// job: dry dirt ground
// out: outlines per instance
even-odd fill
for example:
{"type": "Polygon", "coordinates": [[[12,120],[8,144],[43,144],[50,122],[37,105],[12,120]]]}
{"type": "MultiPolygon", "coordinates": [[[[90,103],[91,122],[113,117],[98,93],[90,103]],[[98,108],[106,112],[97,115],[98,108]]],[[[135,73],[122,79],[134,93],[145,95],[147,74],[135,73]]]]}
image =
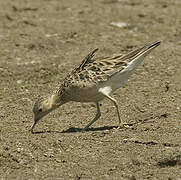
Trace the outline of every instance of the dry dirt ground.
{"type": "Polygon", "coordinates": [[[175,0],[84,0],[6,0],[0,0],[0,108],[0,180],[13,179],[128,179],[132,180],[139,179],[174,179],[181,179],[181,74],[181,0],[175,0]],[[85,55],[95,48],[99,48],[98,56],[106,56],[121,53],[125,53],[139,46],[159,39],[163,43],[149,55],[131,78],[127,85],[116,92],[113,96],[118,100],[122,119],[129,124],[129,128],[117,129],[118,122],[114,107],[107,99],[101,103],[102,117],[86,132],[71,132],[72,128],[82,128],[93,118],[96,110],[91,104],[69,103],[61,107],[44,118],[35,128],[36,134],[32,134],[28,131],[33,123],[32,105],[37,97],[52,92],[54,88],[66,75],[71,69],[78,65],[85,55]]]}

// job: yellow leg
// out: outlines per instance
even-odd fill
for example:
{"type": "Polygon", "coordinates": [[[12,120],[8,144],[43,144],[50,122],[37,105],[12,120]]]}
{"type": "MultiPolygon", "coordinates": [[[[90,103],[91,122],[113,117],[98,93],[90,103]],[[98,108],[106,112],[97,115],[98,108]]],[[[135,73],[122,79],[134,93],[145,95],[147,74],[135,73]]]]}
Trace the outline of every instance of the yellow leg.
{"type": "Polygon", "coordinates": [[[103,94],[103,95],[113,102],[113,103],[116,108],[119,122],[119,126],[121,127],[125,125],[124,124],[120,117],[120,114],[117,102],[115,99],[110,96],[106,94],[103,94]]]}
{"type": "Polygon", "coordinates": [[[100,118],[101,114],[100,110],[100,106],[98,102],[96,103],[97,111],[95,118],[90,122],[89,122],[83,130],[84,131],[88,129],[92,124],[100,118]]]}

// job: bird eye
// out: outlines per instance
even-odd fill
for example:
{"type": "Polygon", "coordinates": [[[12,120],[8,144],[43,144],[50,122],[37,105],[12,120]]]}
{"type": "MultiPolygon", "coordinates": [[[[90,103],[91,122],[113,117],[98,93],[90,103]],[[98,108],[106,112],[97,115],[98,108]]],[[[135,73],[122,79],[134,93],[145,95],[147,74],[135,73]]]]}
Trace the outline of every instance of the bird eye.
{"type": "Polygon", "coordinates": [[[41,109],[40,107],[39,112],[42,112],[42,108],[41,109]]]}

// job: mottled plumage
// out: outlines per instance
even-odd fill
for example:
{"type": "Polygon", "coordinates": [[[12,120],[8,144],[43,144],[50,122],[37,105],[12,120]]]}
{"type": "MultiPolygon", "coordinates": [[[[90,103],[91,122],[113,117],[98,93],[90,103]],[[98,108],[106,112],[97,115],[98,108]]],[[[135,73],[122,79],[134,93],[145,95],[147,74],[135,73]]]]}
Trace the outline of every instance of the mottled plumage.
{"type": "Polygon", "coordinates": [[[119,88],[126,83],[128,79],[133,73],[139,64],[143,61],[144,57],[150,53],[152,49],[158,46],[161,42],[156,42],[151,44],[135,50],[131,52],[126,55],[120,55],[112,57],[98,58],[93,57],[98,50],[99,49],[94,50],[85,57],[79,66],[72,71],[56,89],[51,95],[46,98],[41,99],[37,100],[34,106],[33,110],[35,117],[35,121],[31,130],[33,131],[33,129],[38,120],[50,112],[54,109],[69,101],[84,102],[94,102],[97,107],[97,113],[95,117],[84,129],[85,130],[91,125],[99,118],[101,114],[99,104],[99,102],[105,98],[105,97],[111,100],[114,104],[117,110],[118,117],[120,125],[123,125],[123,122],[121,121],[118,107],[116,100],[111,97],[110,94],[119,88]]]}

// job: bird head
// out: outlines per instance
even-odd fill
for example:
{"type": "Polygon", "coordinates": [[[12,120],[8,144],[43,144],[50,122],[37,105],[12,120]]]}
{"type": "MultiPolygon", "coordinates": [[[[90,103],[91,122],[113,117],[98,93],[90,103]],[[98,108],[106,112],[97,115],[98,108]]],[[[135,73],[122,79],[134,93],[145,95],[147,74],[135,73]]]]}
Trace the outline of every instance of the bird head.
{"type": "Polygon", "coordinates": [[[33,108],[34,120],[33,126],[32,126],[30,130],[33,134],[33,130],[35,126],[39,121],[41,119],[46,115],[56,108],[61,104],[57,103],[57,97],[54,95],[52,95],[48,97],[42,97],[37,100],[36,101],[34,104],[33,108]]]}

